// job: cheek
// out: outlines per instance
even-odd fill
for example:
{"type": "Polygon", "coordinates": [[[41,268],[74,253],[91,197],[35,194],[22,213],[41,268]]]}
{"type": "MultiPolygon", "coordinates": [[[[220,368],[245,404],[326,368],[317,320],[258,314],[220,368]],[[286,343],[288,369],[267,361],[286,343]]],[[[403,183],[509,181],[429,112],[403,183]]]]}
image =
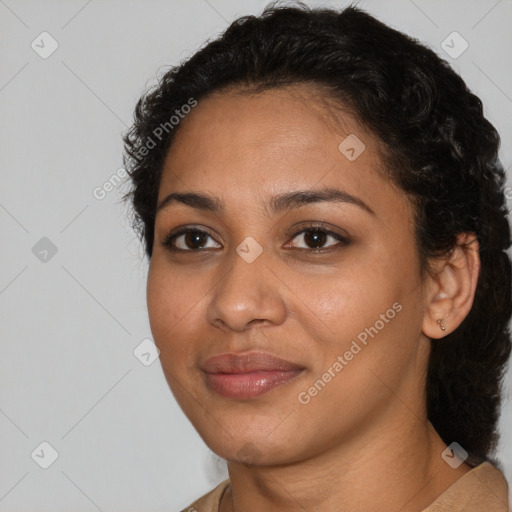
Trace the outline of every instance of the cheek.
{"type": "Polygon", "coordinates": [[[370,262],[356,262],[348,268],[343,269],[328,276],[311,277],[295,276],[293,289],[295,296],[299,298],[294,300],[295,306],[301,310],[296,313],[303,319],[310,318],[306,325],[318,331],[324,330],[327,337],[341,342],[356,335],[367,327],[372,326],[402,295],[402,279],[396,275],[396,270],[391,273],[382,264],[382,259],[377,258],[370,262]]]}
{"type": "Polygon", "coordinates": [[[330,311],[331,319],[329,325],[336,334],[331,339],[335,341],[326,348],[326,363],[321,371],[328,372],[340,355],[343,359],[333,382],[331,399],[342,404],[348,410],[369,411],[383,401],[393,398],[388,389],[398,388],[400,380],[413,369],[421,322],[421,304],[419,290],[412,284],[418,280],[414,265],[409,265],[404,257],[393,269],[377,262],[351,276],[332,284],[331,297],[327,302],[336,307],[330,311]],[[343,291],[338,293],[342,299],[336,297],[336,287],[341,287],[343,291]]]}
{"type": "Polygon", "coordinates": [[[171,272],[161,263],[156,259],[151,261],[147,283],[147,303],[150,325],[154,340],[163,354],[172,348],[173,353],[184,344],[180,342],[191,327],[200,305],[200,299],[195,292],[194,281],[186,280],[176,272],[171,272]]]}
{"type": "Polygon", "coordinates": [[[197,371],[195,367],[194,358],[196,348],[197,328],[200,324],[198,316],[204,304],[200,301],[205,289],[199,290],[197,280],[190,278],[179,272],[172,271],[158,260],[154,258],[150,265],[147,284],[147,303],[150,326],[154,341],[160,351],[160,362],[166,379],[175,398],[187,415],[191,405],[189,393],[191,388],[196,388],[197,371]]]}
{"type": "Polygon", "coordinates": [[[343,269],[328,278],[322,277],[315,282],[307,280],[297,287],[297,296],[308,298],[306,306],[298,315],[305,319],[308,314],[312,321],[303,324],[309,331],[310,338],[319,340],[316,349],[322,364],[315,366],[315,372],[326,371],[335,362],[338,355],[342,356],[348,351],[351,369],[343,374],[357,372],[351,376],[358,380],[369,376],[368,371],[359,374],[355,367],[372,365],[392,368],[391,373],[398,371],[401,366],[406,365],[417,340],[421,319],[418,295],[419,276],[412,246],[405,250],[400,247],[393,251],[382,247],[374,247],[373,251],[367,251],[365,259],[358,254],[343,269]]]}

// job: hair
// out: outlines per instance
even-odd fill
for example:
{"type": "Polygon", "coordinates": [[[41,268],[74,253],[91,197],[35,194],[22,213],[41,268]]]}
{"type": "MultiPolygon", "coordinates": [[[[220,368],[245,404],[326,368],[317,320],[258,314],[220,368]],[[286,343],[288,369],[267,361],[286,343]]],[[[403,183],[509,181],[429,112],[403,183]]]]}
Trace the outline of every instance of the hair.
{"type": "Polygon", "coordinates": [[[505,251],[512,245],[504,190],[506,176],[498,157],[499,135],[483,114],[482,102],[444,60],[418,41],[391,28],[353,5],[342,10],[314,9],[295,2],[293,6],[271,4],[258,16],[245,16],[234,21],[221,36],[209,42],[187,60],[165,72],[142,96],[136,106],[133,126],[124,134],[126,168],[131,179],[131,190],[124,198],[131,200],[134,228],[145,243],[145,252],[151,259],[159,183],[165,158],[179,126],[169,126],[169,116],[214,93],[233,89],[261,91],[298,84],[312,84],[322,88],[340,108],[347,109],[381,142],[386,170],[390,179],[409,197],[415,208],[416,244],[422,271],[426,271],[432,258],[448,254],[456,247],[458,233],[474,233],[478,239],[481,268],[472,309],[459,327],[441,340],[433,339],[426,380],[426,398],[428,419],[446,444],[456,441],[469,453],[467,463],[473,466],[492,458],[499,438],[497,424],[501,404],[502,382],[512,347],[508,322],[511,316],[511,260],[505,251]]]}

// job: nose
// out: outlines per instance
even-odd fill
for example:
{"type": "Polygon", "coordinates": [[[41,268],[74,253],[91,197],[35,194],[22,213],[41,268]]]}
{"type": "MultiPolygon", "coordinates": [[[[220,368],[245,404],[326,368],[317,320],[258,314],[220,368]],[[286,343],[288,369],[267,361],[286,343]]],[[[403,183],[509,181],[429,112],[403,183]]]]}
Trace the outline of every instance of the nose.
{"type": "Polygon", "coordinates": [[[222,329],[242,332],[257,324],[279,325],[286,319],[286,306],[285,299],[282,294],[283,288],[282,284],[267,266],[267,259],[263,253],[255,261],[248,263],[234,251],[230,261],[231,266],[215,287],[211,300],[207,308],[207,317],[211,324],[222,329]]]}

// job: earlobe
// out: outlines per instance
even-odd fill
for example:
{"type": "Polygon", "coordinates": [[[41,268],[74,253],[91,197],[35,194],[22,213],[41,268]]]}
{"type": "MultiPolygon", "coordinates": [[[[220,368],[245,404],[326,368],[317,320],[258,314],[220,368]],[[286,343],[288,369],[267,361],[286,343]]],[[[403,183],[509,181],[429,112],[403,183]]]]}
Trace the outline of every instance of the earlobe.
{"type": "Polygon", "coordinates": [[[421,331],[430,338],[439,339],[454,331],[462,322],[472,307],[480,270],[479,245],[476,236],[471,233],[458,234],[456,247],[447,255],[432,262],[432,274],[429,278],[430,290],[427,300],[426,309],[421,331]]]}

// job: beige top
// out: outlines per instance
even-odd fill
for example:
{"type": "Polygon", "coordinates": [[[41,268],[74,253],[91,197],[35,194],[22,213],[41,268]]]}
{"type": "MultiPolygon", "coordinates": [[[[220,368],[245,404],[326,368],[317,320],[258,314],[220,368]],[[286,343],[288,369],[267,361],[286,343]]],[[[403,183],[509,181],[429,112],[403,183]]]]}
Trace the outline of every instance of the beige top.
{"type": "MultiPolygon", "coordinates": [[[[422,512],[509,512],[508,503],[508,490],[507,483],[502,473],[488,462],[484,462],[471,470],[460,478],[422,512]]],[[[227,478],[211,491],[180,512],[218,512],[221,498],[230,483],[227,478]]]]}

